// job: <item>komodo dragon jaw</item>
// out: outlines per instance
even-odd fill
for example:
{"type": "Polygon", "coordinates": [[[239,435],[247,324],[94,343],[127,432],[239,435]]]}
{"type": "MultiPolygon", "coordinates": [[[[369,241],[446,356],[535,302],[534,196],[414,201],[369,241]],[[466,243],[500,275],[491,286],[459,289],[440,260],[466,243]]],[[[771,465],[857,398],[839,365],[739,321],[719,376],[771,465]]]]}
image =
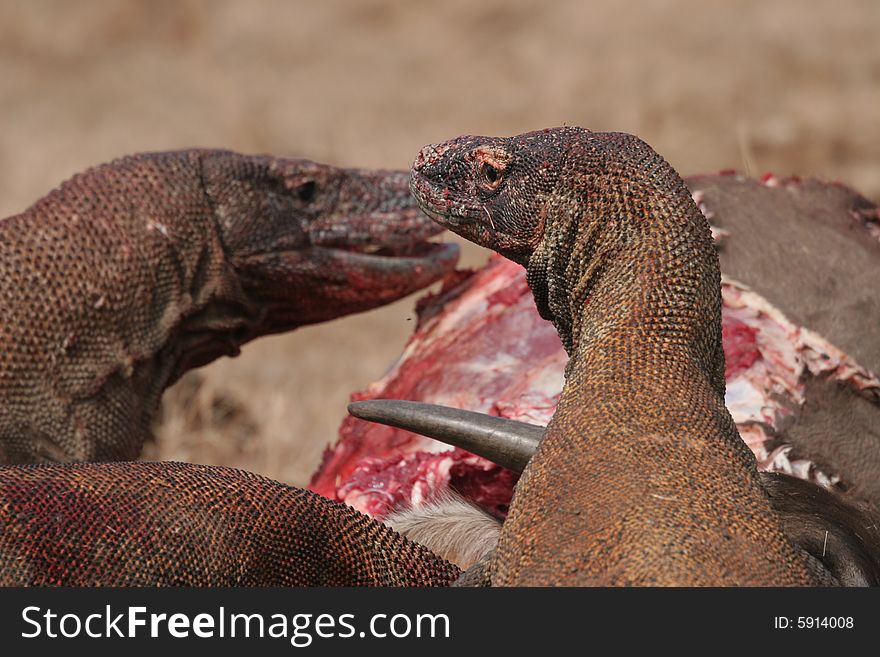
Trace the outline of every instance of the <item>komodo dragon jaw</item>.
{"type": "Polygon", "coordinates": [[[240,162],[223,154],[208,156],[203,163],[205,186],[219,216],[221,236],[246,294],[262,306],[260,325],[252,328],[259,335],[289,330],[298,326],[320,322],[385,305],[427,286],[454,268],[458,255],[458,246],[427,241],[443,229],[425,217],[409,192],[406,172],[339,168],[304,160],[263,157],[250,158],[249,166],[242,168],[240,162]]]}
{"type": "Polygon", "coordinates": [[[527,279],[542,317],[552,320],[570,357],[560,402],[538,448],[519,481],[489,571],[492,585],[806,585],[829,581],[786,536],[760,482],[754,458],[739,437],[724,404],[724,358],[721,341],[720,273],[709,227],[677,173],[645,143],[630,134],[592,132],[578,128],[555,128],[504,139],[466,136],[423,149],[413,165],[412,191],[422,207],[443,225],[526,266],[527,279]]]}

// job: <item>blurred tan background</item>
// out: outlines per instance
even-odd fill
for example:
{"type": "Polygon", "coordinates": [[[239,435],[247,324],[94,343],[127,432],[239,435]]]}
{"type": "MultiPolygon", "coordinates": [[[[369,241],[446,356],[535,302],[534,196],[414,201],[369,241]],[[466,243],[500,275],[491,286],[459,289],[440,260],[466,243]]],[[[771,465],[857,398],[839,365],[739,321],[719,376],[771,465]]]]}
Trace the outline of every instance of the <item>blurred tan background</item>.
{"type": "MultiPolygon", "coordinates": [[[[749,172],[812,175],[845,181],[874,199],[880,197],[880,8],[878,0],[704,2],[699,0],[528,2],[506,0],[427,2],[383,0],[321,1],[0,1],[0,217],[19,212],[75,171],[129,152],[202,146],[300,156],[347,166],[407,168],[420,146],[464,133],[511,134],[564,123],[640,134],[684,174],[735,168],[749,172]]],[[[187,377],[166,396],[165,419],[147,456],[240,466],[296,484],[305,484],[325,444],[333,440],[349,394],[382,375],[400,351],[414,324],[411,298],[381,310],[249,344],[238,359],[223,359],[187,377]]],[[[464,262],[478,264],[486,255],[469,247],[464,262]]]]}

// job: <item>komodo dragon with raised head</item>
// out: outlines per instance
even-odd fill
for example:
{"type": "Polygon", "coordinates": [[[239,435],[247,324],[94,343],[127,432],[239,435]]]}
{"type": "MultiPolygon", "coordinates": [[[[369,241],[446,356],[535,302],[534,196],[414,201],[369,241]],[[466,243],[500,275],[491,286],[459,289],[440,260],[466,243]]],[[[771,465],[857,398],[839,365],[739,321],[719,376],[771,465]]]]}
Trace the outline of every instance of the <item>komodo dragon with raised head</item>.
{"type": "Polygon", "coordinates": [[[0,222],[0,462],[131,460],[139,455],[164,390],[187,370],[235,353],[250,339],[373,308],[425,287],[455,266],[457,247],[425,242],[440,229],[420,212],[410,196],[406,172],[341,169],[304,160],[242,155],[222,150],[189,150],[128,156],[77,175],[20,214],[0,222]]]}
{"type": "Polygon", "coordinates": [[[495,552],[484,571],[493,585],[805,585],[829,582],[825,569],[787,539],[759,479],[754,458],[740,439],[724,403],[724,357],[721,344],[719,264],[708,225],[674,168],[637,137],[618,133],[596,133],[573,127],[544,130],[511,138],[463,137],[422,149],[413,167],[412,189],[422,208],[442,225],[525,266],[540,314],[554,323],[570,356],[559,406],[518,485],[495,552]]]}

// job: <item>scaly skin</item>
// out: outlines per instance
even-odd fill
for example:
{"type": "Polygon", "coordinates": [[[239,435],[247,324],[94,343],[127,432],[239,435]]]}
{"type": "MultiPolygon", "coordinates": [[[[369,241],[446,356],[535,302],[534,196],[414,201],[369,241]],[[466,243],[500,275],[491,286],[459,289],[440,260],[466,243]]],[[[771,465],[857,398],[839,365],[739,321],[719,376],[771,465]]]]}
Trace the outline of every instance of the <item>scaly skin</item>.
{"type": "Polygon", "coordinates": [[[457,568],[357,511],[317,495],[238,470],[190,464],[137,462],[133,463],[74,464],[0,467],[0,585],[142,586],[445,586],[461,574],[457,568]]]}
{"type": "Polygon", "coordinates": [[[193,150],[129,156],[78,174],[22,213],[0,223],[0,463],[123,460],[137,458],[164,389],[189,369],[238,352],[241,344],[257,337],[331,319],[388,303],[430,284],[455,265],[455,246],[428,245],[422,241],[438,231],[411,200],[406,173],[341,169],[306,161],[210,150],[193,150]]]}
{"type": "Polygon", "coordinates": [[[540,314],[554,323],[570,356],[561,400],[537,452],[520,481],[488,573],[493,585],[805,585],[818,583],[815,565],[786,539],[759,480],[753,456],[740,439],[724,403],[724,358],[721,346],[720,274],[709,228],[677,173],[647,145],[631,135],[591,132],[578,128],[558,128],[508,138],[464,137],[423,149],[413,166],[412,189],[421,206],[442,225],[525,266],[540,314]]]}

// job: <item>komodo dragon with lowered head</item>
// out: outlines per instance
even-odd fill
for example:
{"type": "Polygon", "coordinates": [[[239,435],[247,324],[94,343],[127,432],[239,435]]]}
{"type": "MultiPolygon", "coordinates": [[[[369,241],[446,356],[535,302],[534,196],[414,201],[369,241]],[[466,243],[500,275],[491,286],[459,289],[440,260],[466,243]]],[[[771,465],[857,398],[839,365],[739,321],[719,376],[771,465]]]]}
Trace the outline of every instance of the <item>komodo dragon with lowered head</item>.
{"type": "Polygon", "coordinates": [[[187,150],[127,156],[76,175],[22,213],[0,223],[0,463],[124,460],[138,457],[164,390],[187,370],[239,351],[240,345],[252,339],[380,306],[427,286],[455,266],[457,247],[425,242],[440,229],[420,212],[409,194],[407,173],[336,168],[304,160],[242,155],[222,150],[187,150]]]}
{"type": "Polygon", "coordinates": [[[422,149],[413,166],[412,189],[422,208],[442,225],[525,266],[540,314],[554,323],[570,356],[559,406],[518,485],[494,554],[482,570],[493,585],[808,585],[831,581],[823,567],[787,539],[759,478],[754,458],[740,438],[724,403],[724,359],[721,340],[719,265],[708,225],[679,176],[666,161],[635,136],[570,127],[545,130],[510,138],[464,137],[422,149]]]}

